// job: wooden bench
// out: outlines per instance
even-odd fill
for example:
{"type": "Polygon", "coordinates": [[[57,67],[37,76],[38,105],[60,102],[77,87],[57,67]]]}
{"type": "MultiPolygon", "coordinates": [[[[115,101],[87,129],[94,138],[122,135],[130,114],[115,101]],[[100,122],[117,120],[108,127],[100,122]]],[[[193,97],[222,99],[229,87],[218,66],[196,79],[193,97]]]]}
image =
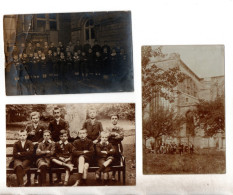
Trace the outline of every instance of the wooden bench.
{"type": "MultiPolygon", "coordinates": [[[[117,172],[118,174],[118,181],[121,182],[121,177],[122,179],[123,185],[127,184],[126,183],[126,170],[125,157],[122,155],[120,159],[120,160],[119,164],[111,166],[111,170],[117,172]]],[[[65,169],[63,168],[59,168],[51,167],[49,168],[48,168],[47,172],[49,175],[49,181],[52,186],[53,180],[53,173],[65,173],[65,169]]],[[[98,166],[90,164],[88,171],[89,172],[96,172],[99,168],[98,166]]],[[[28,175],[37,173],[38,169],[35,167],[31,167],[27,172],[28,175]]],[[[7,167],[6,169],[6,173],[9,175],[10,174],[15,174],[14,169],[12,168],[7,167]]],[[[6,148],[13,148],[13,145],[15,144],[6,144],[6,148]]],[[[7,159],[8,158],[12,158],[13,156],[13,154],[6,154],[7,159]]],[[[72,172],[73,173],[77,173],[79,169],[75,168],[74,169],[72,172]]]]}

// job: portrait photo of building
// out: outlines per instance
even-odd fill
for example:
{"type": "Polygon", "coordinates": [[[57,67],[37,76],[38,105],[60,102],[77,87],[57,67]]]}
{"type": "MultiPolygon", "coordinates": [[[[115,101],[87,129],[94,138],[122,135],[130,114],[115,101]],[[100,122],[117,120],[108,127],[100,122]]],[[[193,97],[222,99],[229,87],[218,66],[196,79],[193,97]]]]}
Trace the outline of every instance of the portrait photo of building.
{"type": "Polygon", "coordinates": [[[4,38],[6,90],[6,95],[29,95],[87,93],[133,91],[133,77],[132,38],[131,15],[131,11],[117,11],[113,12],[98,12],[64,13],[31,14],[19,15],[4,15],[4,38]]]}
{"type": "Polygon", "coordinates": [[[143,126],[144,174],[159,173],[225,173],[225,150],[226,146],[225,137],[225,88],[224,65],[224,46],[219,45],[207,46],[142,46],[142,82],[143,126]],[[216,153],[221,156],[219,159],[215,158],[212,162],[220,161],[222,167],[216,167],[210,170],[205,169],[201,163],[193,166],[182,167],[182,163],[188,159],[197,158],[196,161],[203,155],[208,156],[211,152],[213,157],[216,153]],[[147,155],[152,155],[158,159],[174,156],[180,154],[180,160],[175,159],[162,170],[151,167],[149,162],[146,161],[147,155]],[[202,167],[197,172],[196,166],[202,167]],[[172,162],[176,166],[171,166],[172,162]]]}

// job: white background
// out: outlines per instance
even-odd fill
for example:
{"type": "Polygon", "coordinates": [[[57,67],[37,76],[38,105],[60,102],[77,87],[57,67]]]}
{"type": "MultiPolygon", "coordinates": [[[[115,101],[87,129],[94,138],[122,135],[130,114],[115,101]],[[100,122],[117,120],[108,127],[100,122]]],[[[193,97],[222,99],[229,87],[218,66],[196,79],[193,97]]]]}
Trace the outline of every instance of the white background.
{"type": "Polygon", "coordinates": [[[0,188],[0,193],[25,194],[115,194],[222,194],[233,194],[233,135],[232,131],[233,125],[233,107],[232,103],[233,95],[233,68],[232,64],[233,58],[233,4],[232,0],[145,0],[136,1],[118,0],[113,1],[109,0],[97,0],[93,1],[89,0],[56,1],[42,0],[2,0],[0,7],[0,44],[0,115],[0,188]],[[42,188],[6,188],[6,176],[5,169],[6,165],[5,154],[5,104],[24,103],[106,103],[108,102],[136,102],[136,150],[137,182],[136,186],[108,187],[62,187],[56,188],[52,187],[42,188]],[[225,44],[225,67],[226,89],[226,145],[227,149],[226,154],[226,174],[218,175],[142,175],[142,149],[141,104],[141,45],[185,45],[187,44],[225,44]],[[3,20],[3,15],[8,14],[40,13],[94,11],[114,11],[117,10],[132,10],[133,49],[134,59],[135,92],[131,93],[94,94],[72,95],[8,97],[5,96],[4,69],[3,20]]]}

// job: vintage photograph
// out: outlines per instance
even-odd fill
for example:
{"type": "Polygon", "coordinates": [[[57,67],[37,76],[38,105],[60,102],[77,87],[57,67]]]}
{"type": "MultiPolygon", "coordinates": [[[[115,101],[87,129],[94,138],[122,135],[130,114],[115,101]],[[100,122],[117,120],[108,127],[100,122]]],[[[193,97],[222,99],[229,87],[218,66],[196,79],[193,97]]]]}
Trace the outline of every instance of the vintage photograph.
{"type": "Polygon", "coordinates": [[[142,96],[143,130],[143,174],[222,174],[226,173],[226,159],[225,154],[226,150],[225,127],[225,103],[224,50],[224,45],[182,45],[178,46],[142,46],[142,96]]]}
{"type": "Polygon", "coordinates": [[[132,34],[131,11],[115,11],[113,12],[96,12],[62,13],[32,14],[16,15],[5,15],[3,20],[4,26],[5,73],[5,77],[6,95],[34,95],[57,94],[93,93],[112,92],[134,92],[132,34]]]}
{"type": "Polygon", "coordinates": [[[112,103],[110,104],[16,104],[6,105],[6,175],[7,173],[6,183],[8,187],[43,186],[103,186],[136,185],[135,128],[135,103],[112,103]]]}

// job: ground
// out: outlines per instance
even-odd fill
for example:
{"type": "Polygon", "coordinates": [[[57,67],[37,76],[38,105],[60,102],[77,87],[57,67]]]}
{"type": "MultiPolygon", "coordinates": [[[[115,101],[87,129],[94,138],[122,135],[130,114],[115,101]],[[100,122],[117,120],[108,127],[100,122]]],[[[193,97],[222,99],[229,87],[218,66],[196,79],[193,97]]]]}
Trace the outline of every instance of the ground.
{"type": "MultiPolygon", "coordinates": [[[[124,151],[123,152],[126,162],[126,185],[136,185],[136,174],[135,153],[135,129],[132,129],[135,127],[133,123],[129,121],[124,120],[126,121],[121,121],[122,127],[123,125],[125,130],[124,133],[124,139],[122,142],[124,151]]],[[[6,135],[7,143],[14,143],[17,132],[21,127],[23,125],[25,125],[25,121],[20,123],[15,124],[11,125],[8,125],[7,131],[6,135]]],[[[95,175],[94,173],[90,173],[89,172],[88,177],[87,185],[92,186],[99,185],[95,180],[95,175]]],[[[15,174],[11,175],[7,175],[7,186],[17,186],[16,182],[16,178],[15,174]]],[[[69,184],[69,185],[73,185],[75,182],[76,174],[74,174],[70,177],[69,184]]],[[[110,181],[109,185],[122,185],[122,181],[120,182],[114,182],[110,181]]],[[[12,152],[12,148],[7,148],[7,154],[13,153],[12,152]]],[[[103,126],[108,122],[106,122],[106,120],[102,120],[103,126]]],[[[11,159],[7,158],[7,165],[9,164],[10,160],[11,159]]],[[[34,186],[33,183],[32,186],[34,186]]],[[[116,177],[117,179],[117,174],[116,177]]]]}
{"type": "Polygon", "coordinates": [[[199,149],[198,153],[190,154],[185,154],[181,155],[177,154],[160,154],[148,153],[143,155],[143,173],[146,174],[222,174],[226,173],[225,151],[219,151],[215,149],[199,149]]]}

